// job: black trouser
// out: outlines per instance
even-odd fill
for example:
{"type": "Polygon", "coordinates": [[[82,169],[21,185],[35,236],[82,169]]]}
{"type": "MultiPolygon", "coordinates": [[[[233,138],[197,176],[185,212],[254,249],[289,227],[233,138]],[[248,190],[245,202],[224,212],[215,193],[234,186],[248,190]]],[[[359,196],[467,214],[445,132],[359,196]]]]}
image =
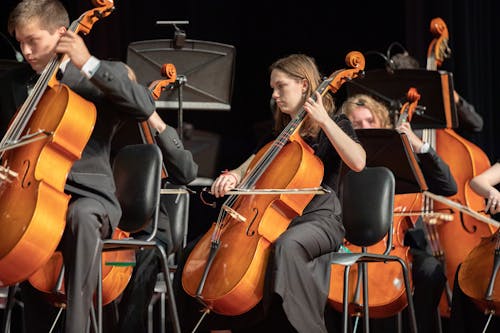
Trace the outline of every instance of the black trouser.
{"type": "MultiPolygon", "coordinates": [[[[110,224],[107,211],[99,201],[89,198],[78,198],[69,204],[67,216],[67,224],[60,245],[60,249],[63,255],[65,268],[65,281],[67,305],[65,316],[65,332],[71,333],[86,332],[89,326],[89,312],[93,303],[93,297],[97,284],[98,267],[100,259],[101,238],[110,236],[110,224]]],[[[33,287],[32,289],[26,281],[21,286],[22,299],[25,305],[24,311],[26,332],[48,332],[56,317],[57,309],[48,304],[33,287]]]]}
{"type": "MultiPolygon", "coordinates": [[[[119,317],[118,332],[123,333],[131,332],[132,333],[147,332],[147,327],[148,307],[152,297],[158,274],[161,270],[161,257],[157,250],[144,250],[136,252],[136,264],[132,274],[131,279],[123,293],[118,306],[119,312],[119,317]]],[[[166,248],[166,244],[160,241],[158,242],[166,248]]],[[[136,238],[146,238],[148,235],[144,235],[136,238]]]]}

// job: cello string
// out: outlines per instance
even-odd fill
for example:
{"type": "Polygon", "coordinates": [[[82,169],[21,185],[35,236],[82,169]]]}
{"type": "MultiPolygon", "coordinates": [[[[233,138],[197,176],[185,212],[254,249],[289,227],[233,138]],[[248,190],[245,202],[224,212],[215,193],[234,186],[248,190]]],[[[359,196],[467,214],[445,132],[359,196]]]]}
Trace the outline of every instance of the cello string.
{"type": "MultiPolygon", "coordinates": [[[[253,187],[274,159],[284,146],[297,126],[303,120],[305,113],[302,107],[297,117],[290,121],[282,132],[260,159],[252,169],[248,175],[244,177],[240,185],[241,188],[246,189],[253,187]]],[[[211,238],[212,242],[219,243],[223,230],[226,226],[223,225],[223,221],[225,221],[228,214],[224,209],[221,209],[211,238]]],[[[223,206],[231,207],[236,203],[238,196],[236,195],[232,195],[224,202],[223,206]]]]}
{"type": "MultiPolygon", "coordinates": [[[[254,168],[255,172],[250,175],[247,182],[243,185],[253,186],[277,155],[286,144],[299,127],[307,114],[303,106],[299,110],[295,118],[290,121],[271,146],[254,168]]],[[[321,82],[315,92],[322,94],[327,91],[328,86],[332,80],[329,77],[321,82]]],[[[309,97],[316,101],[316,94],[314,93],[309,97]]]]}
{"type": "MultiPolygon", "coordinates": [[[[36,109],[36,107],[41,99],[50,80],[60,65],[61,56],[55,55],[48,64],[37,81],[34,87],[14,119],[12,125],[7,130],[6,134],[0,143],[0,146],[4,147],[8,143],[15,142],[20,138],[33,114],[36,109]]],[[[79,25],[81,18],[79,20],[75,21],[69,26],[68,30],[75,31],[79,25]]]]}
{"type": "MultiPolygon", "coordinates": [[[[249,173],[243,179],[240,185],[240,188],[245,189],[250,189],[254,187],[256,183],[261,177],[282,149],[288,142],[290,138],[297,130],[307,114],[303,106],[302,106],[295,117],[286,125],[284,129],[269,148],[259,160],[249,173]]],[[[224,209],[221,209],[212,237],[212,241],[219,241],[224,227],[222,224],[228,214],[224,209]]],[[[329,87],[330,79],[327,79],[322,81],[315,92],[323,93],[329,87]]],[[[228,198],[224,204],[228,207],[232,207],[236,201],[238,196],[234,195],[228,198]]],[[[317,99],[316,94],[315,93],[310,96],[313,100],[317,99]]]]}

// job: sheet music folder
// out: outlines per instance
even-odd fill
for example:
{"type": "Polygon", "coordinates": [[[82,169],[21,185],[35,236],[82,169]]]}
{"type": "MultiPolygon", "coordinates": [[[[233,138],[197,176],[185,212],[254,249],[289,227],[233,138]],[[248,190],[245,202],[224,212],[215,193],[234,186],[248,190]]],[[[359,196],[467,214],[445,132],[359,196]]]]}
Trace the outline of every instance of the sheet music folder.
{"type": "MultiPolygon", "coordinates": [[[[357,129],[356,133],[366,152],[366,167],[384,166],[391,170],[395,177],[396,182],[395,189],[395,194],[417,193],[428,189],[424,178],[406,135],[392,129],[357,129]]],[[[350,169],[344,164],[342,164],[341,171],[341,177],[350,169]]]]}
{"type": "Polygon", "coordinates": [[[355,84],[346,83],[348,97],[360,93],[371,94],[361,86],[363,86],[373,90],[390,99],[405,102],[407,93],[410,87],[416,88],[421,97],[418,104],[426,108],[422,115],[414,114],[411,123],[413,129],[426,129],[455,128],[458,126],[458,122],[453,94],[453,74],[445,71],[435,71],[415,69],[408,69],[394,70],[392,73],[385,70],[377,69],[375,70],[367,71],[363,77],[359,77],[353,80],[355,84]]]}

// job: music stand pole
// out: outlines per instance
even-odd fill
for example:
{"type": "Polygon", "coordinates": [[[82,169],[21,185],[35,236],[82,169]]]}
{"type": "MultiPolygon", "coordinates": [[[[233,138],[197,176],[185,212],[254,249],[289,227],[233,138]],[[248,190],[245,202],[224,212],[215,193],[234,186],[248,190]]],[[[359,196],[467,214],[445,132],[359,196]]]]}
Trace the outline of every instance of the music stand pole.
{"type": "Polygon", "coordinates": [[[178,75],[176,81],[177,86],[178,90],[178,134],[181,141],[182,143],[183,139],[183,86],[187,81],[187,79],[185,75],[178,75]]]}

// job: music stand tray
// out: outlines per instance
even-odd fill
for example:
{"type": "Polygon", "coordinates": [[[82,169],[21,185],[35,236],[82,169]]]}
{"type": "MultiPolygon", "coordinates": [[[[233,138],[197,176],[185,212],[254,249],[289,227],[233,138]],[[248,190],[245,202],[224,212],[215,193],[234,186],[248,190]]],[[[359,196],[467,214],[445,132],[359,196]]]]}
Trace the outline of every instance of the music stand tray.
{"type": "MultiPolygon", "coordinates": [[[[183,108],[194,110],[222,110],[229,111],[232,96],[235,62],[235,50],[234,46],[214,42],[194,40],[186,40],[183,48],[174,48],[174,43],[172,39],[159,39],[157,40],[147,40],[130,43],[127,52],[127,64],[135,71],[138,81],[142,84],[148,86],[151,81],[161,79],[160,70],[163,64],[171,63],[175,66],[178,77],[183,76],[188,80],[183,84],[182,102],[183,108]]],[[[174,90],[166,90],[156,102],[157,108],[174,109],[179,108],[179,94],[174,90]]]]}
{"type": "MultiPolygon", "coordinates": [[[[371,167],[382,166],[386,167],[392,171],[395,177],[396,182],[395,189],[395,194],[418,193],[428,189],[421,170],[417,162],[406,135],[395,130],[391,129],[357,129],[356,134],[366,152],[366,166],[371,167]]],[[[343,175],[350,169],[344,164],[342,164],[341,175],[343,175]]]]}
{"type": "Polygon", "coordinates": [[[421,97],[418,104],[426,108],[422,115],[414,114],[411,123],[413,129],[419,129],[457,128],[458,122],[453,94],[454,89],[452,73],[444,71],[435,71],[415,69],[408,69],[396,70],[391,73],[385,70],[378,69],[365,72],[364,77],[359,77],[354,80],[356,84],[346,83],[348,97],[360,93],[371,94],[362,88],[363,86],[373,90],[392,100],[406,101],[406,96],[409,88],[412,87],[416,88],[421,97]]]}

